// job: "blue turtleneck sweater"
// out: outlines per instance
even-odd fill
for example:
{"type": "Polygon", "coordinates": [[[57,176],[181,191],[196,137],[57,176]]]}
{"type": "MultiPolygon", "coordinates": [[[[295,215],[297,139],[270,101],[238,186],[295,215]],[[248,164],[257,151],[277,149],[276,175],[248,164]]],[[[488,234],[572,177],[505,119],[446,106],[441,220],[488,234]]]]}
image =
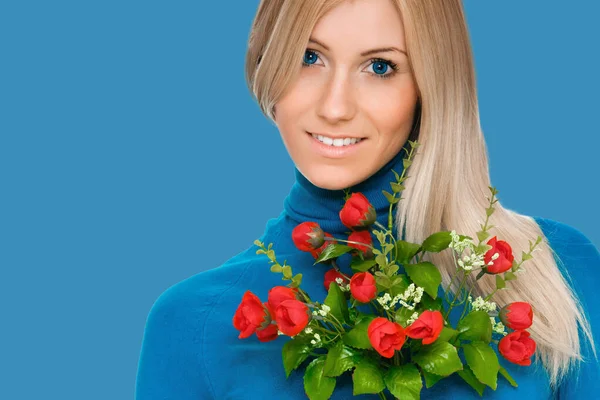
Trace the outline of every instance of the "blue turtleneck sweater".
{"type": "MultiPolygon", "coordinates": [[[[307,361],[286,379],[282,361],[281,348],[290,338],[282,335],[270,342],[260,343],[255,335],[245,339],[238,339],[239,332],[233,327],[232,319],[245,291],[249,290],[266,302],[269,288],[290,283],[281,279],[281,275],[271,272],[266,255],[256,255],[257,246],[253,245],[218,267],[197,274],[174,285],[161,294],[152,307],[147,318],[136,381],[136,400],[261,399],[307,399],[303,385],[303,371],[307,361]]],[[[272,243],[278,260],[292,266],[294,274],[303,273],[302,287],[314,301],[322,302],[327,295],[323,283],[324,272],[329,268],[322,264],[313,265],[314,259],[309,253],[298,251],[291,240],[292,229],[303,221],[316,221],[327,232],[338,238],[346,238],[349,230],[339,221],[339,212],[344,203],[344,192],[317,188],[295,168],[296,181],[284,202],[284,209],[278,217],[269,220],[260,240],[266,244],[272,243]]],[[[571,226],[545,218],[533,217],[562,261],[587,312],[596,338],[600,337],[600,301],[596,293],[600,278],[600,254],[588,238],[571,226]]],[[[538,361],[527,367],[510,363],[500,356],[500,362],[517,381],[518,389],[499,376],[496,392],[486,386],[483,397],[493,399],[525,399],[532,400],[553,398],[547,375],[538,361]]],[[[381,190],[390,190],[390,182],[395,180],[392,169],[401,174],[404,149],[376,173],[350,190],[366,195],[376,209],[379,222],[387,226],[388,203],[381,190]]],[[[568,399],[589,399],[600,394],[600,368],[586,345],[582,353],[590,360],[583,364],[577,378],[574,373],[561,388],[558,397],[568,399]]],[[[427,389],[423,386],[421,399],[477,399],[479,395],[455,374],[427,389]]],[[[338,378],[332,399],[347,399],[352,397],[352,381],[350,371],[338,378]]],[[[343,255],[338,263],[343,272],[350,276],[349,255],[343,255]]],[[[461,306],[451,312],[450,321],[456,323],[461,306]]],[[[356,397],[379,400],[379,395],[362,395],[356,397]]],[[[394,397],[386,390],[388,400],[394,397]]]]}

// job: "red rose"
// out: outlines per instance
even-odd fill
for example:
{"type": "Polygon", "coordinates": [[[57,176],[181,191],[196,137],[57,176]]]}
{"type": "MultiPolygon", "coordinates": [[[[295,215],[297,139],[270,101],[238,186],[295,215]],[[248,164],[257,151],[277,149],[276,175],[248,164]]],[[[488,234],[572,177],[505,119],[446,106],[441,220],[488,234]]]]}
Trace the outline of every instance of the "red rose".
{"type": "Polygon", "coordinates": [[[368,331],[368,336],[371,344],[378,353],[384,357],[389,358],[393,357],[395,350],[400,350],[405,342],[406,338],[405,329],[399,324],[388,320],[382,317],[377,317],[369,324],[368,331]]]}
{"type": "MultiPolygon", "coordinates": [[[[322,246],[317,249],[311,251],[311,253],[315,259],[317,259],[324,249],[328,246],[333,243],[337,243],[337,241],[333,240],[324,240],[324,242],[322,246]]],[[[328,233],[324,233],[325,238],[326,237],[333,238],[333,236],[332,235],[328,233]]],[[[325,263],[329,263],[329,260],[326,260],[325,263]]]]}
{"type": "Polygon", "coordinates": [[[369,230],[362,230],[360,231],[355,231],[351,233],[348,237],[348,241],[358,242],[359,243],[363,243],[363,245],[359,244],[351,243],[347,243],[347,245],[356,249],[363,252],[364,255],[368,257],[373,255],[370,247],[367,246],[372,246],[373,242],[371,234],[369,230]]]}
{"type": "Polygon", "coordinates": [[[530,332],[523,330],[518,330],[504,336],[500,341],[498,345],[499,352],[509,361],[518,365],[527,366],[531,365],[531,361],[530,357],[534,354],[536,347],[536,342],[530,338],[530,332]]]}
{"type": "Polygon", "coordinates": [[[284,286],[276,286],[269,290],[268,297],[268,307],[272,314],[274,314],[277,308],[283,301],[288,300],[297,300],[298,289],[284,286]]]}
{"type": "Polygon", "coordinates": [[[324,285],[326,290],[329,291],[330,284],[335,281],[336,278],[341,278],[345,285],[346,284],[348,283],[348,279],[346,278],[339,272],[335,269],[332,268],[325,273],[324,280],[324,285]]]}
{"type": "Polygon", "coordinates": [[[289,336],[295,336],[305,328],[309,321],[309,310],[307,305],[299,300],[285,300],[279,304],[275,311],[275,319],[280,331],[289,336]]]}
{"type": "Polygon", "coordinates": [[[367,303],[374,299],[377,293],[377,289],[375,279],[371,273],[367,272],[359,272],[354,274],[351,278],[350,283],[350,290],[353,297],[357,300],[362,303],[367,303]]]}
{"type": "Polygon", "coordinates": [[[533,315],[533,311],[531,305],[526,302],[513,302],[503,307],[499,312],[499,316],[504,325],[514,330],[523,330],[528,328],[532,325],[533,315]]]}
{"type": "Polygon", "coordinates": [[[278,329],[277,325],[273,324],[269,324],[266,328],[262,329],[256,331],[256,337],[257,335],[259,341],[264,342],[272,341],[273,340],[277,339],[278,335],[278,329]]]}
{"type": "Polygon", "coordinates": [[[365,196],[361,193],[352,193],[352,194],[345,203],[339,214],[341,222],[347,227],[354,230],[360,230],[373,224],[376,219],[376,211],[365,196]]]}
{"type": "Polygon", "coordinates": [[[310,252],[320,247],[324,242],[324,233],[320,227],[316,222],[307,221],[300,224],[295,227],[292,232],[292,239],[296,247],[301,251],[310,252]]]}
{"type": "Polygon", "coordinates": [[[247,338],[251,335],[265,322],[270,322],[268,318],[268,311],[257,296],[248,290],[244,294],[242,300],[235,313],[233,319],[233,324],[236,329],[240,330],[239,339],[247,338]]]}
{"type": "Polygon", "coordinates": [[[419,316],[406,330],[406,335],[411,338],[416,339],[422,339],[422,344],[427,345],[435,341],[439,336],[444,326],[444,321],[441,312],[437,310],[433,311],[429,310],[424,310],[419,316]]]}
{"type": "Polygon", "coordinates": [[[510,269],[512,266],[514,258],[511,246],[507,242],[497,239],[496,235],[487,242],[487,244],[493,247],[484,254],[484,261],[487,267],[486,268],[487,272],[491,274],[496,274],[504,272],[510,269]],[[495,260],[491,260],[496,252],[499,256],[495,260]],[[488,265],[489,261],[494,263],[492,265],[488,265]]]}

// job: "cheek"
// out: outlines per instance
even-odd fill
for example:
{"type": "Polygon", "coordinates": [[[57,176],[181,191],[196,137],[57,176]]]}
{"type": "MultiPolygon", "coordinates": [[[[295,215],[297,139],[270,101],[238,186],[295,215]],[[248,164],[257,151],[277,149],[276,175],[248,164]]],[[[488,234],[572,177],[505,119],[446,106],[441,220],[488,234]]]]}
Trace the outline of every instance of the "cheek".
{"type": "Polygon", "coordinates": [[[281,99],[277,103],[275,109],[275,120],[282,136],[285,141],[293,141],[305,127],[302,127],[301,122],[303,118],[310,110],[315,101],[315,91],[310,91],[310,85],[302,85],[298,82],[295,86],[291,87],[281,99]]]}
{"type": "Polygon", "coordinates": [[[399,130],[404,130],[409,129],[412,123],[416,100],[416,94],[413,88],[409,85],[404,85],[400,87],[386,87],[385,90],[381,90],[377,97],[364,97],[365,101],[364,109],[371,120],[376,130],[382,135],[397,134],[399,130]],[[382,99],[374,102],[374,98],[382,99]]]}

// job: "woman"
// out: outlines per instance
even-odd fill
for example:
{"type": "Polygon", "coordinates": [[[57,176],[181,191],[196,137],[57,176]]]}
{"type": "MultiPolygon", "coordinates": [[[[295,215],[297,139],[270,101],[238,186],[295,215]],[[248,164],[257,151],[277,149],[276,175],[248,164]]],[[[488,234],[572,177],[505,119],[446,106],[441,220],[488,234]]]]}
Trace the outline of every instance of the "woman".
{"type": "MultiPolygon", "coordinates": [[[[252,28],[246,62],[247,81],[265,115],[276,123],[285,145],[296,166],[296,180],[278,218],[269,220],[260,241],[273,244],[278,258],[303,274],[302,288],[320,303],[327,296],[323,283],[324,267],[308,253],[298,251],[292,242],[291,230],[302,221],[314,221],[334,237],[345,238],[348,232],[337,216],[344,203],[344,187],[365,194],[375,207],[379,222],[386,224],[388,203],[381,193],[394,179],[393,170],[401,174],[409,138],[420,143],[395,216],[394,234],[400,226],[403,239],[419,243],[432,232],[452,229],[475,238],[488,202],[490,180],[484,139],[480,126],[472,55],[461,0],[423,0],[353,1],[319,0],[290,1],[262,0],[252,28]]],[[[286,337],[264,343],[254,339],[239,340],[231,319],[246,289],[266,299],[268,289],[283,284],[278,274],[271,273],[265,255],[256,255],[257,246],[251,246],[219,267],[197,274],[171,287],[157,299],[148,317],[137,378],[136,399],[305,399],[302,371],[295,371],[286,379],[280,352],[286,337]]],[[[491,218],[492,234],[510,243],[516,256],[529,249],[529,241],[540,235],[545,239],[525,266],[526,272],[492,297],[499,307],[517,300],[532,303],[536,317],[530,331],[538,346],[533,365],[526,367],[500,361],[520,385],[517,389],[501,379],[495,392],[487,388],[484,397],[546,399],[552,396],[570,399],[587,398],[600,389],[599,370],[592,333],[600,328],[600,305],[591,283],[600,276],[600,253],[578,230],[554,220],[521,215],[498,204],[491,218]]],[[[455,374],[422,391],[422,399],[462,399],[480,397],[455,374]]],[[[450,251],[431,255],[429,260],[441,268],[444,288],[449,283],[454,264],[450,251]]],[[[352,398],[351,374],[344,374],[337,382],[332,399],[352,398]]],[[[486,276],[475,283],[474,296],[491,293],[495,287],[494,277],[486,276]]],[[[351,274],[347,263],[339,266],[347,274],[351,274]]]]}

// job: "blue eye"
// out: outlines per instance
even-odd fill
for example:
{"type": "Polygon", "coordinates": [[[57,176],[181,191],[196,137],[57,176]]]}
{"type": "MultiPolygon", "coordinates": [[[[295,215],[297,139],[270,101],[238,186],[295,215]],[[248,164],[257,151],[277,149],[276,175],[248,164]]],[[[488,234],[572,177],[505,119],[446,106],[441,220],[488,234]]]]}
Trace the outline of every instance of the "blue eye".
{"type": "MultiPolygon", "coordinates": [[[[395,75],[397,71],[397,65],[390,60],[379,58],[375,58],[370,60],[372,62],[369,66],[374,66],[374,75],[378,78],[385,79],[389,78],[395,75]],[[388,67],[391,68],[391,72],[387,73],[388,71],[388,67]]],[[[315,63],[319,57],[317,52],[308,48],[305,52],[302,64],[309,67],[315,63]]]]}
{"type": "Polygon", "coordinates": [[[382,74],[386,72],[387,70],[388,64],[385,63],[380,61],[375,61],[372,65],[374,66],[374,70],[377,74],[381,73],[382,74]]]}
{"type": "Polygon", "coordinates": [[[306,64],[312,64],[316,61],[317,57],[316,53],[310,50],[306,50],[305,54],[304,55],[304,59],[303,63],[306,64]],[[307,55],[309,55],[312,57],[308,57],[307,59],[307,55]]]}

